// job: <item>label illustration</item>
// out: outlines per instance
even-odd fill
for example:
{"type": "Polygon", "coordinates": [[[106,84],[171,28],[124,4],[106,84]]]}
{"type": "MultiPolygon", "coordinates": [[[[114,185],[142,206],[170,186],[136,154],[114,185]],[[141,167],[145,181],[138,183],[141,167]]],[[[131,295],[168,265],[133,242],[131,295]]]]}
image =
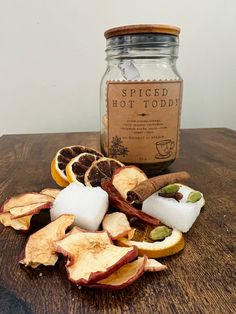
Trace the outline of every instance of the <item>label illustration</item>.
{"type": "Polygon", "coordinates": [[[110,157],[118,158],[121,162],[136,163],[154,163],[166,161],[176,158],[178,154],[179,144],[179,126],[182,92],[182,81],[123,82],[111,81],[107,81],[107,103],[108,125],[108,153],[110,157]]]}

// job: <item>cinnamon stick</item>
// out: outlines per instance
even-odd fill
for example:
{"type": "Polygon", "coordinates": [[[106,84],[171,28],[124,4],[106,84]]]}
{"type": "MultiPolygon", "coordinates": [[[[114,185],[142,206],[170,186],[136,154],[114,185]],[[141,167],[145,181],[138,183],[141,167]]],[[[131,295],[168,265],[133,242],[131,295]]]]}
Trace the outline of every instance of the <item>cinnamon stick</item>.
{"type": "Polygon", "coordinates": [[[122,197],[111,182],[111,180],[102,180],[101,185],[104,190],[108,193],[109,199],[109,203],[115,208],[124,213],[129,217],[135,217],[147,224],[154,226],[156,226],[160,224],[160,220],[150,216],[142,211],[137,209],[126,201],[122,197]]]}
{"type": "Polygon", "coordinates": [[[136,187],[128,192],[127,195],[127,199],[130,203],[131,202],[141,203],[150,196],[166,185],[176,183],[188,180],[190,176],[188,172],[182,171],[183,172],[179,172],[162,175],[154,177],[153,177],[142,182],[136,187]]]}

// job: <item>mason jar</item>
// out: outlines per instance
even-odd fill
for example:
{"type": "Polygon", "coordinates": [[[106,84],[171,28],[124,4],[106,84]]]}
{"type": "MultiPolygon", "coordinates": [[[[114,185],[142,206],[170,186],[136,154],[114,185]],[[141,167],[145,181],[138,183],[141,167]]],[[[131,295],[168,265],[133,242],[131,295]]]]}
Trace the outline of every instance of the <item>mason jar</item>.
{"type": "Polygon", "coordinates": [[[178,56],[179,36],[180,30],[177,26],[161,25],[133,25],[109,29],[105,32],[106,44],[106,55],[107,67],[101,82],[100,94],[101,128],[101,149],[106,156],[117,159],[126,164],[134,164],[143,169],[149,176],[160,172],[167,167],[178,157],[179,147],[179,135],[182,93],[182,79],[176,68],[176,61],[178,56]]]}

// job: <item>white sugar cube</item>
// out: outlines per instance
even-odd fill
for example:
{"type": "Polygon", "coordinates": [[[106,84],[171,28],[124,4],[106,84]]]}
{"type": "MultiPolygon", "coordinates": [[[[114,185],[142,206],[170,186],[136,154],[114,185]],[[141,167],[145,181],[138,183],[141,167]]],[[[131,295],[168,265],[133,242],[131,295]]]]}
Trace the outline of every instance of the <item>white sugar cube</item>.
{"type": "Polygon", "coordinates": [[[195,203],[187,203],[187,198],[190,192],[195,191],[187,186],[181,185],[179,192],[183,194],[183,198],[179,202],[172,198],[167,198],[159,196],[157,192],[152,195],[143,202],[142,211],[147,214],[160,220],[164,224],[171,227],[183,232],[187,232],[191,227],[200,213],[201,208],[205,202],[202,194],[201,199],[195,203]]]}
{"type": "Polygon", "coordinates": [[[50,211],[51,220],[54,220],[63,214],[73,214],[76,216],[75,221],[75,225],[87,230],[92,231],[98,230],[100,224],[108,208],[108,194],[100,187],[87,187],[82,184],[72,183],[61,191],[57,196],[50,211]]]}

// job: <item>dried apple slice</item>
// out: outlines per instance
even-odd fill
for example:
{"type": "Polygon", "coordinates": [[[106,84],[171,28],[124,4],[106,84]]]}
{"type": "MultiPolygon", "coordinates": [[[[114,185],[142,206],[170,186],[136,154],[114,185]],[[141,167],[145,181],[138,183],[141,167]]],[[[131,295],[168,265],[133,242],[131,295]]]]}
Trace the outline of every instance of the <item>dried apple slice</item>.
{"type": "Polygon", "coordinates": [[[113,240],[118,239],[118,238],[127,236],[130,231],[131,231],[131,227],[128,220],[126,215],[124,213],[118,212],[113,212],[115,213],[107,214],[106,214],[102,222],[103,230],[107,231],[110,236],[113,240]]]}
{"type": "Polygon", "coordinates": [[[145,269],[145,265],[147,260],[146,256],[142,257],[140,257],[136,260],[130,263],[126,264],[114,272],[108,277],[104,279],[99,281],[92,285],[89,286],[92,288],[105,288],[111,290],[117,290],[122,289],[130,285],[140,277],[144,273],[145,269]]]}
{"type": "Polygon", "coordinates": [[[0,210],[0,212],[9,212],[11,208],[30,205],[38,203],[42,203],[53,202],[54,200],[54,198],[50,196],[34,192],[29,192],[31,193],[25,193],[15,196],[12,197],[6,200],[3,204],[0,210]]]}
{"type": "Polygon", "coordinates": [[[15,219],[13,217],[10,213],[11,212],[2,212],[4,213],[0,213],[0,223],[1,223],[6,227],[11,227],[16,230],[20,230],[25,231],[29,230],[30,226],[30,222],[32,217],[32,215],[25,216],[21,218],[15,219]]]}
{"type": "Polygon", "coordinates": [[[167,266],[162,264],[156,260],[154,259],[147,259],[144,270],[150,272],[156,272],[164,270],[168,269],[167,268],[167,266]]]}
{"type": "Polygon", "coordinates": [[[131,190],[141,183],[149,178],[146,175],[142,170],[137,167],[133,165],[131,165],[127,166],[121,167],[115,170],[112,177],[112,183],[123,198],[126,200],[127,196],[127,192],[131,190]]]}
{"type": "Polygon", "coordinates": [[[44,209],[50,208],[54,199],[47,195],[40,195],[42,194],[31,192],[33,193],[24,193],[10,198],[5,201],[0,209],[0,223],[7,227],[9,226],[17,230],[21,230],[25,231],[30,229],[30,222],[33,215],[38,213],[44,209]]]}
{"type": "Polygon", "coordinates": [[[55,251],[53,245],[53,241],[61,239],[65,236],[65,231],[74,221],[75,216],[67,214],[61,216],[57,219],[36,232],[30,236],[25,248],[25,255],[24,259],[19,262],[22,264],[35,268],[42,264],[46,266],[51,265],[55,265],[58,258],[58,256],[55,251]]]}
{"type": "Polygon", "coordinates": [[[69,258],[66,267],[69,279],[74,283],[84,285],[91,284],[107,277],[116,270],[125,264],[137,257],[137,250],[135,247],[125,248],[118,247],[113,244],[106,231],[96,232],[82,232],[73,228],[73,231],[62,240],[54,242],[56,252],[61,253],[69,258]]]}
{"type": "Polygon", "coordinates": [[[44,189],[39,193],[42,194],[47,195],[51,197],[56,198],[56,197],[59,193],[61,190],[59,189],[50,188],[46,188],[44,189]]]}
{"type": "Polygon", "coordinates": [[[10,209],[9,213],[13,216],[12,218],[14,219],[19,218],[30,215],[38,214],[41,210],[48,209],[52,206],[52,202],[45,202],[43,203],[37,203],[25,206],[21,206],[15,207],[10,209]]]}

